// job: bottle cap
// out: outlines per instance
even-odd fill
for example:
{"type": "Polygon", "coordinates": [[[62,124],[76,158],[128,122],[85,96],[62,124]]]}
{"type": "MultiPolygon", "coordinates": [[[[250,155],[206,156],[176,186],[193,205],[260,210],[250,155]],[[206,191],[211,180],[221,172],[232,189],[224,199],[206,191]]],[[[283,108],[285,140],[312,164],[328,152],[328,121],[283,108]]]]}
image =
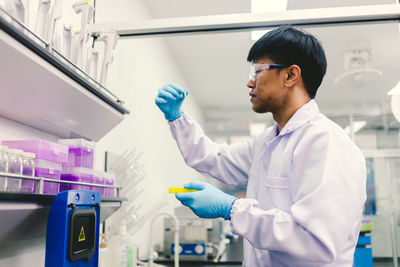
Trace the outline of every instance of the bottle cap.
{"type": "Polygon", "coordinates": [[[23,154],[25,157],[32,158],[32,159],[36,158],[36,157],[35,153],[28,152],[24,152],[23,154]]]}
{"type": "Polygon", "coordinates": [[[18,155],[22,155],[20,154],[24,152],[23,151],[19,149],[15,149],[9,148],[7,150],[8,153],[18,155]]]}

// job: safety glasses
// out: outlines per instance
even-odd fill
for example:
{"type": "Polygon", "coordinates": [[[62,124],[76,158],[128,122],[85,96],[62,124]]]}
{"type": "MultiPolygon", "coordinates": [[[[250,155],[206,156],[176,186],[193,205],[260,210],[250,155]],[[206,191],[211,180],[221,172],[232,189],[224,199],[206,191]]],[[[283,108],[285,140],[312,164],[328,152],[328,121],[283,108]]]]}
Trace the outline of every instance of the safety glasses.
{"type": "Polygon", "coordinates": [[[249,79],[255,82],[257,74],[261,72],[266,69],[270,69],[283,68],[290,67],[289,65],[279,64],[272,64],[254,63],[256,64],[252,64],[251,67],[249,75],[249,79]]]}

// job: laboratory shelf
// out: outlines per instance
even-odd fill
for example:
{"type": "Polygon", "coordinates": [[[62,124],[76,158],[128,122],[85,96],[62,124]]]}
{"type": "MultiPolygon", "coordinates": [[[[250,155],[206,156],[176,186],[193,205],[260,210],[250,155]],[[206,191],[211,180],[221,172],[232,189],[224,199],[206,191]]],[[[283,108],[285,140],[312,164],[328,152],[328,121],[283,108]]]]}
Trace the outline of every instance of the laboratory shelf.
{"type": "MultiPolygon", "coordinates": [[[[47,219],[50,207],[56,195],[22,193],[0,192],[0,246],[20,241],[26,241],[38,238],[44,238],[46,235],[47,219]]],[[[100,216],[100,221],[102,222],[121,207],[123,201],[128,199],[121,197],[102,197],[100,216]]]]}
{"type": "Polygon", "coordinates": [[[129,114],[128,110],[123,106],[123,102],[100,84],[95,81],[43,41],[27,28],[23,29],[8,21],[0,8],[0,46],[1,50],[0,73],[0,86],[1,90],[0,103],[0,116],[41,130],[65,138],[74,138],[81,137],[91,140],[99,140],[119,123],[123,120],[125,114],[129,114]]]}

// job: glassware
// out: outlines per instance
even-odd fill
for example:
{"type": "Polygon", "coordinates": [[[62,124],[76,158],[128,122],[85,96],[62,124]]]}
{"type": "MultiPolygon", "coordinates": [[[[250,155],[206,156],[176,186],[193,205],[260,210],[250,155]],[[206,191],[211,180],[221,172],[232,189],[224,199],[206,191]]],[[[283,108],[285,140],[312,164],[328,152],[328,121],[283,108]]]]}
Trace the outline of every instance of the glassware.
{"type": "MultiPolygon", "coordinates": [[[[7,149],[5,146],[1,146],[0,144],[0,172],[7,173],[8,171],[8,160],[7,149]]],[[[6,191],[7,185],[7,177],[0,177],[0,192],[2,192],[6,191]]]]}
{"type": "MultiPolygon", "coordinates": [[[[26,176],[35,176],[35,163],[34,158],[35,160],[35,155],[34,153],[24,152],[23,155],[23,159],[22,163],[23,167],[22,174],[26,176]]],[[[35,193],[34,192],[34,187],[35,181],[33,180],[22,180],[21,188],[21,192],[35,193]]]]}
{"type": "MultiPolygon", "coordinates": [[[[22,157],[23,151],[18,149],[8,149],[8,156],[9,160],[8,169],[8,173],[22,175],[23,166],[22,161],[22,157]]],[[[17,178],[8,177],[7,180],[7,187],[6,191],[9,192],[20,192],[21,188],[21,179],[17,178]]]]}

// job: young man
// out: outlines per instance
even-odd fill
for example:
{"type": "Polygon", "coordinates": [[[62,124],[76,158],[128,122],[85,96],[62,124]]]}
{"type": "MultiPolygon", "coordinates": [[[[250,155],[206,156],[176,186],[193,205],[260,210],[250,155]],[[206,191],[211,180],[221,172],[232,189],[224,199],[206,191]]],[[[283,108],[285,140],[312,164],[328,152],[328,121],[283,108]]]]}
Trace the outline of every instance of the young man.
{"type": "Polygon", "coordinates": [[[314,98],[326,71],[326,58],[322,47],[315,37],[298,29],[282,26],[269,32],[256,42],[249,52],[248,59],[252,64],[248,85],[253,110],[258,113],[272,112],[276,124],[249,142],[229,145],[217,145],[204,135],[199,125],[182,112],[180,106],[187,92],[176,85],[169,84],[160,89],[155,101],[169,122],[171,131],[187,164],[203,174],[233,185],[247,185],[246,198],[237,199],[206,183],[194,182],[187,184],[186,188],[200,190],[192,193],[176,194],[177,199],[190,208],[199,216],[205,218],[215,218],[220,217],[230,220],[232,232],[244,236],[244,265],[249,267],[258,266],[352,266],[354,252],[358,237],[363,206],[366,196],[366,169],[363,155],[339,126],[320,113],[314,98]]]}

